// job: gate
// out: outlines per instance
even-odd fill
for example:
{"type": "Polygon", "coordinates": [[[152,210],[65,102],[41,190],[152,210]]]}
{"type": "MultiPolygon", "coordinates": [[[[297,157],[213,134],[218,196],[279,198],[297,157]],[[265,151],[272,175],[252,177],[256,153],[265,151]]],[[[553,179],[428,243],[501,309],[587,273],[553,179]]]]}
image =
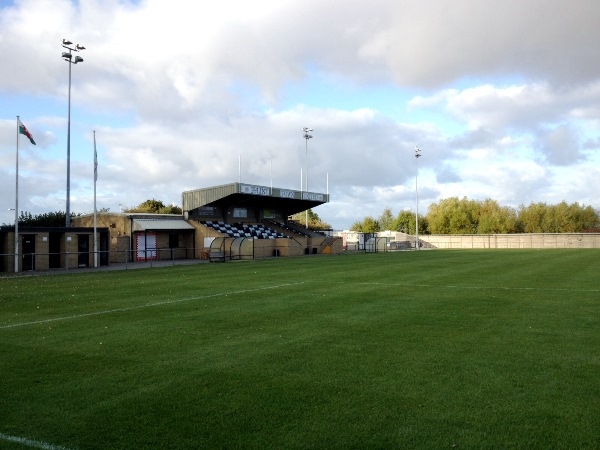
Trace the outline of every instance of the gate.
{"type": "Polygon", "coordinates": [[[390,238],[386,237],[379,237],[375,236],[368,239],[365,243],[365,252],[388,252],[389,250],[388,246],[390,238]]]}

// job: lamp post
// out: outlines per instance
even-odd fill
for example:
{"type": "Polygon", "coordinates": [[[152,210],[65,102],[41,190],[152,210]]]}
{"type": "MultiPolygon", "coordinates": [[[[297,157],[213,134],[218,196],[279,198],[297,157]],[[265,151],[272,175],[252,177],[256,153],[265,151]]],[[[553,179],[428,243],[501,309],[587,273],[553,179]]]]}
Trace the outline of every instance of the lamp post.
{"type": "Polygon", "coordinates": [[[418,159],[421,155],[421,151],[418,146],[415,147],[416,169],[415,183],[416,201],[416,217],[415,221],[416,229],[416,241],[415,246],[416,250],[419,250],[419,218],[418,207],[419,203],[418,198],[418,159]]]}
{"type": "Polygon", "coordinates": [[[70,198],[70,127],[71,105],[71,66],[80,62],[84,62],[82,57],[76,55],[73,59],[72,51],[78,52],[85,49],[85,47],[77,43],[73,48],[73,43],[67,39],[63,39],[62,43],[62,47],[68,50],[67,52],[62,52],[62,58],[69,63],[68,99],[68,119],[67,142],[67,169],[66,214],[66,227],[70,227],[71,223],[70,198]]]}
{"type": "MultiPolygon", "coordinates": [[[[304,136],[306,142],[305,146],[306,162],[305,187],[305,192],[309,191],[308,190],[308,140],[312,138],[313,136],[308,133],[313,131],[313,129],[312,128],[304,127],[303,130],[304,133],[303,138],[304,136]]],[[[307,207],[306,214],[306,227],[308,230],[308,209],[307,207]]]]}

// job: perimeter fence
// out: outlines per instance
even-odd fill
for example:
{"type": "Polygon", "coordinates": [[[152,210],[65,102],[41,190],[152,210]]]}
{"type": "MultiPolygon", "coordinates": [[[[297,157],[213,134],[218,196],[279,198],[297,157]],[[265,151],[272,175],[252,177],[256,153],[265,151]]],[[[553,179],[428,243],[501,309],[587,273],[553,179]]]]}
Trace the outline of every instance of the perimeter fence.
{"type": "MultiPolygon", "coordinates": [[[[22,253],[18,263],[20,272],[55,271],[64,271],[90,269],[96,270],[137,268],[144,267],[163,267],[167,265],[180,265],[207,262],[246,260],[261,258],[293,256],[328,253],[331,248],[333,238],[326,238],[321,242],[308,246],[293,239],[277,240],[259,239],[241,238],[216,238],[211,242],[210,247],[194,248],[155,248],[149,247],[144,249],[73,252],[46,252],[22,253]]],[[[0,258],[0,273],[14,273],[15,253],[1,253],[0,258]]]]}
{"type": "MultiPolygon", "coordinates": [[[[19,259],[19,272],[54,271],[65,271],[87,269],[106,269],[110,268],[121,269],[148,267],[162,267],[168,265],[180,265],[208,261],[207,254],[203,249],[183,248],[162,249],[158,248],[148,248],[143,250],[137,250],[69,252],[46,252],[24,253],[19,259]]],[[[0,272],[14,272],[14,253],[0,254],[0,272]]]]}

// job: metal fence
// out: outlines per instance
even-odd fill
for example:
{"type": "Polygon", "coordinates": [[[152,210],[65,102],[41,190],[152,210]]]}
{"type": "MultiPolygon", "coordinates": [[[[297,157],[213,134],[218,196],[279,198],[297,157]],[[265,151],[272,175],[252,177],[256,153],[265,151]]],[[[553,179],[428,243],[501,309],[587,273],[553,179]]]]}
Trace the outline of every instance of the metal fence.
{"type": "MultiPolygon", "coordinates": [[[[19,272],[58,271],[67,271],[87,269],[106,269],[110,268],[121,269],[148,267],[162,267],[168,265],[181,265],[208,261],[208,254],[204,249],[184,248],[161,249],[157,248],[150,248],[142,250],[72,252],[48,252],[24,253],[19,260],[19,272]]],[[[14,271],[14,253],[0,254],[0,272],[9,273],[14,271]]]]}
{"type": "MultiPolygon", "coordinates": [[[[295,240],[286,240],[285,244],[279,245],[272,241],[268,242],[268,246],[257,246],[256,240],[247,238],[215,238],[209,248],[151,248],[132,250],[112,251],[101,251],[46,253],[40,252],[23,254],[19,261],[19,272],[25,273],[50,271],[99,270],[162,267],[169,265],[186,265],[207,262],[246,260],[261,258],[307,255],[321,253],[324,245],[306,247],[295,240]]],[[[0,254],[0,273],[14,273],[14,253],[0,254]]]]}

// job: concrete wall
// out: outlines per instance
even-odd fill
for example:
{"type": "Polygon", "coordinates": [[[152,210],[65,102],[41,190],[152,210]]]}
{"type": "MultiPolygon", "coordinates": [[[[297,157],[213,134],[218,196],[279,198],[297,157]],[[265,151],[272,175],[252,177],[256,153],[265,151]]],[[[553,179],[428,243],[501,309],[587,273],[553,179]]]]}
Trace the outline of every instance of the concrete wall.
{"type": "MultiPolygon", "coordinates": [[[[487,248],[494,249],[529,248],[600,248],[600,233],[523,233],[521,234],[492,234],[480,235],[476,234],[462,235],[419,235],[419,240],[422,248],[455,249],[483,249],[487,248]]],[[[384,231],[377,233],[377,237],[385,237],[390,239],[392,249],[414,248],[415,236],[397,232],[384,231]]],[[[344,231],[334,233],[344,239],[344,244],[348,250],[364,250],[364,246],[361,246],[360,237],[361,233],[344,231]]]]}
{"type": "Polygon", "coordinates": [[[600,234],[596,233],[565,233],[547,234],[526,233],[522,234],[475,235],[419,235],[419,239],[423,248],[453,249],[483,249],[487,248],[492,249],[535,248],[539,249],[544,248],[548,249],[557,248],[600,248],[600,234]]]}
{"type": "MultiPolygon", "coordinates": [[[[131,233],[131,222],[128,215],[119,213],[97,213],[97,226],[109,229],[109,251],[111,252],[110,259],[111,262],[126,262],[120,255],[117,258],[114,253],[121,250],[127,252],[129,249],[129,237],[131,233]],[[123,237],[127,237],[127,246],[123,247],[123,237]]],[[[72,219],[72,226],[93,227],[94,223],[94,216],[90,215],[79,216],[72,219]]]]}

